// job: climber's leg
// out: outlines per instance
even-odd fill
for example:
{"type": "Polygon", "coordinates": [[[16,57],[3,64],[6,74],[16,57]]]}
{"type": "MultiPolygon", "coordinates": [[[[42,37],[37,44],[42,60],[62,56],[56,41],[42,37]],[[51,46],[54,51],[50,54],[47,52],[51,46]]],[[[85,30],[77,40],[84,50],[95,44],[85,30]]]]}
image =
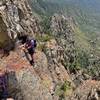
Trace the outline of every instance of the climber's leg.
{"type": "Polygon", "coordinates": [[[31,65],[34,65],[34,52],[33,48],[31,48],[31,53],[30,51],[31,58],[31,62],[30,60],[31,65]]]}
{"type": "Polygon", "coordinates": [[[29,48],[28,51],[31,57],[30,64],[33,65],[34,65],[34,49],[33,48],[29,48]]]}

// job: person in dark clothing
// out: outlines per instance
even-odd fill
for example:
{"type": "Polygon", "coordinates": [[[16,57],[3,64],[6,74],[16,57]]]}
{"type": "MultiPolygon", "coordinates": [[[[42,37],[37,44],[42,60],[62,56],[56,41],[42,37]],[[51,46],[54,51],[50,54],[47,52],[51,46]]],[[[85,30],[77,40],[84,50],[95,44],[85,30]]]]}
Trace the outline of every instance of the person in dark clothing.
{"type": "Polygon", "coordinates": [[[36,40],[32,39],[28,39],[26,43],[26,47],[32,59],[30,62],[30,64],[34,64],[34,57],[33,57],[35,52],[36,44],[36,40]]]}
{"type": "Polygon", "coordinates": [[[29,61],[32,66],[34,63],[34,57],[32,56],[34,56],[36,45],[37,47],[36,40],[32,39],[30,39],[28,35],[23,35],[17,38],[20,40],[21,40],[22,46],[23,47],[24,47],[23,51],[25,52],[26,57],[29,61]],[[26,50],[26,48],[31,57],[31,60],[27,53],[26,50]]]}

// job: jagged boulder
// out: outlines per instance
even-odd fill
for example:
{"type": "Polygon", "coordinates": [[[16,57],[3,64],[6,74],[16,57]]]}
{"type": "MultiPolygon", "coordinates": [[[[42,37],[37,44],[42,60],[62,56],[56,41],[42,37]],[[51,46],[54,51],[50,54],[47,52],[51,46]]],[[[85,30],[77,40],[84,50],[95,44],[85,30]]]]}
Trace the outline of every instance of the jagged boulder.
{"type": "Polygon", "coordinates": [[[54,14],[56,15],[52,16],[51,21],[51,29],[52,33],[56,40],[58,45],[62,48],[62,51],[61,52],[64,59],[63,61],[62,61],[65,66],[67,67],[70,65],[68,64],[72,64],[73,63],[75,59],[75,54],[76,56],[75,51],[75,46],[74,41],[75,43],[74,36],[74,29],[75,27],[73,19],[69,17],[67,17],[63,15],[54,14]]]}
{"type": "Polygon", "coordinates": [[[70,95],[72,96],[68,99],[73,100],[99,100],[100,98],[100,81],[90,80],[86,80],[88,81],[84,81],[83,84],[82,84],[74,91],[73,95],[70,95]]]}
{"type": "MultiPolygon", "coordinates": [[[[73,90],[74,86],[74,84],[71,79],[68,73],[68,72],[64,66],[63,67],[62,61],[65,61],[63,54],[64,52],[63,48],[59,45],[58,44],[56,40],[55,39],[51,39],[50,42],[49,40],[45,46],[45,50],[44,51],[46,55],[48,60],[48,65],[49,63],[48,68],[51,74],[53,80],[54,88],[54,95],[56,95],[56,90],[60,83],[60,87],[62,83],[63,84],[67,82],[66,81],[70,83],[71,89],[70,87],[69,91],[66,92],[69,93],[69,96],[73,90]]],[[[66,93],[65,91],[65,95],[68,95],[66,93]]],[[[58,95],[59,97],[60,100],[60,95],[58,95]]],[[[60,91],[61,93],[61,90],[60,91]]]]}
{"type": "MultiPolygon", "coordinates": [[[[8,35],[10,39],[14,40],[17,36],[17,34],[31,34],[33,37],[35,33],[39,33],[41,32],[41,28],[39,24],[38,18],[34,17],[33,17],[31,9],[27,1],[28,0],[1,0],[0,3],[0,37],[3,37],[1,36],[6,37],[6,40],[8,40],[8,35]],[[2,34],[4,35],[1,35],[2,34]]],[[[2,40],[5,41],[5,38],[2,40]]],[[[1,41],[1,38],[0,39],[1,41]]]]}

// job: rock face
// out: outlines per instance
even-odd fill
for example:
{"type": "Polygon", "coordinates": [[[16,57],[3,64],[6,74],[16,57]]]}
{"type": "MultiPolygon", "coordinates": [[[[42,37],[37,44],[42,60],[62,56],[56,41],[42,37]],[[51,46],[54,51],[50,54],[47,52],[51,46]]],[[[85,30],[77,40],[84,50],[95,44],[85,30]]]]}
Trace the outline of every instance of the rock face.
{"type": "Polygon", "coordinates": [[[73,63],[75,58],[75,51],[74,40],[73,35],[74,37],[74,33],[73,29],[74,31],[74,26],[72,18],[69,18],[62,15],[54,14],[56,15],[52,16],[51,24],[51,28],[53,36],[56,38],[57,43],[60,47],[62,50],[60,51],[60,55],[61,53],[63,57],[62,58],[64,59],[61,59],[63,63],[66,67],[71,63],[73,63]]]}
{"type": "MultiPolygon", "coordinates": [[[[5,58],[1,59],[0,68],[4,70],[7,70],[8,74],[8,88],[9,96],[13,97],[16,100],[57,100],[61,97],[58,97],[63,94],[61,93],[65,91],[63,89],[62,92],[58,94],[55,92],[59,92],[60,91],[59,89],[63,86],[64,83],[68,82],[72,88],[71,89],[70,88],[71,92],[74,85],[71,80],[67,72],[61,62],[61,58],[64,59],[61,54],[62,50],[62,46],[61,48],[57,43],[57,40],[53,39],[55,40],[48,41],[46,44],[46,49],[45,53],[38,51],[37,50],[35,56],[34,54],[35,60],[35,64],[33,69],[32,65],[31,67],[25,56],[23,58],[22,52],[18,50],[18,53],[16,49],[13,53],[12,51],[9,56],[5,58]]],[[[9,36],[10,39],[13,40],[16,38],[17,34],[30,34],[35,35],[33,34],[41,32],[41,29],[38,23],[38,20],[32,16],[31,8],[29,6],[27,1],[25,0],[1,0],[0,3],[0,17],[2,22],[3,26],[4,29],[3,30],[1,26],[1,32],[2,32],[8,36],[9,36]]]]}
{"type": "Polygon", "coordinates": [[[53,39],[48,42],[47,43],[45,48],[45,52],[47,57],[49,66],[48,67],[49,71],[50,71],[53,83],[54,88],[53,86],[53,91],[55,94],[58,85],[60,84],[64,84],[67,80],[69,82],[71,87],[70,92],[74,86],[74,84],[71,79],[67,71],[63,65],[61,61],[64,60],[63,56],[63,52],[64,52],[61,46],[58,45],[56,40],[53,39]]]}
{"type": "Polygon", "coordinates": [[[36,18],[32,16],[32,12],[30,7],[27,1],[28,0],[0,0],[0,26],[3,26],[1,27],[0,28],[0,34],[2,33],[6,35],[7,37],[8,35],[10,39],[15,39],[17,36],[17,34],[30,34],[34,35],[34,33],[40,33],[41,31],[41,29],[38,23],[39,23],[38,19],[36,19],[36,18]]]}
{"type": "MultiPolygon", "coordinates": [[[[48,60],[46,56],[43,52],[37,51],[36,52],[34,56],[35,62],[35,63],[34,67],[30,65],[25,56],[21,55],[21,51],[15,52],[11,52],[9,56],[1,60],[0,69],[7,70],[8,74],[8,88],[9,96],[13,97],[16,100],[50,100],[57,100],[59,99],[59,95],[55,92],[59,91],[57,89],[58,85],[59,87],[66,81],[67,81],[72,85],[70,86],[74,86],[67,72],[64,67],[64,66],[59,63],[57,65],[55,61],[53,61],[54,59],[48,61],[49,57],[48,60]]],[[[54,47],[55,47],[55,44],[51,46],[54,47]]],[[[48,49],[50,49],[49,46],[48,49]]],[[[72,91],[72,89],[69,90],[72,91]]],[[[71,95],[71,92],[70,93],[71,95]]]]}
{"type": "Polygon", "coordinates": [[[83,82],[83,84],[82,84],[74,91],[73,95],[72,95],[70,100],[100,100],[100,81],[90,80],[86,80],[88,81],[83,82]]]}
{"type": "Polygon", "coordinates": [[[9,96],[15,98],[15,100],[57,100],[61,99],[70,100],[93,100],[92,98],[96,98],[94,100],[99,100],[100,96],[99,90],[100,91],[99,86],[100,88],[100,83],[99,81],[89,80],[85,81],[81,84],[75,90],[75,87],[73,81],[72,81],[70,76],[63,65],[61,64],[60,60],[61,58],[59,54],[59,48],[58,50],[59,45],[57,45],[57,43],[55,39],[52,39],[46,43],[46,49],[44,54],[43,52],[36,50],[34,57],[35,63],[34,67],[30,65],[23,52],[19,50],[19,49],[13,52],[10,52],[10,54],[8,57],[0,59],[0,69],[6,70],[8,73],[8,90],[9,96]],[[62,87],[63,85],[63,89],[62,87]]]}

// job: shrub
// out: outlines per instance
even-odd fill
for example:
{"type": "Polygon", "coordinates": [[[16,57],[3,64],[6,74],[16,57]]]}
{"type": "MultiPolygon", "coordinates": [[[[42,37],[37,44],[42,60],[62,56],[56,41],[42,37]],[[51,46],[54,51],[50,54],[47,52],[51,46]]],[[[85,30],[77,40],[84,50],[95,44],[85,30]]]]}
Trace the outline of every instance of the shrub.
{"type": "Polygon", "coordinates": [[[69,81],[65,81],[63,84],[59,84],[56,89],[56,94],[59,95],[59,99],[61,100],[65,98],[65,96],[70,94],[72,90],[72,87],[70,82],[69,81]]]}
{"type": "Polygon", "coordinates": [[[54,37],[48,34],[43,34],[42,36],[38,35],[36,35],[36,40],[39,42],[46,42],[52,39],[54,37]]]}
{"type": "Polygon", "coordinates": [[[38,50],[40,51],[44,51],[45,45],[46,44],[39,44],[37,47],[38,50]]]}
{"type": "Polygon", "coordinates": [[[64,67],[66,68],[67,67],[71,73],[75,73],[79,70],[83,68],[88,68],[90,62],[89,61],[89,54],[84,51],[78,50],[76,50],[76,56],[73,63],[68,63],[70,64],[64,67]]]}

